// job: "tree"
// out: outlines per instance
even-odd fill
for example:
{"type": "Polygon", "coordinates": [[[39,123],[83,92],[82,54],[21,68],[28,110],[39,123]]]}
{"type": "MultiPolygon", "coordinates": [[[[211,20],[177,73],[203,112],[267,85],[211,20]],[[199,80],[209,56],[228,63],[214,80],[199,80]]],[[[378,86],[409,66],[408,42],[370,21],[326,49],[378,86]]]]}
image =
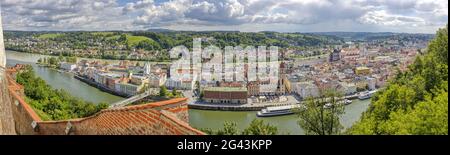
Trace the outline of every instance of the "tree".
{"type": "Polygon", "coordinates": [[[159,95],[161,97],[167,97],[168,92],[166,87],[165,86],[161,86],[160,88],[159,95]]]}
{"type": "Polygon", "coordinates": [[[230,122],[228,121],[224,122],[223,129],[214,130],[209,128],[205,129],[201,129],[206,133],[212,135],[239,135],[237,134],[246,135],[274,135],[278,134],[278,130],[277,127],[269,124],[264,123],[264,122],[265,121],[261,120],[254,119],[248,127],[246,128],[241,132],[238,131],[237,124],[234,122],[230,122]]]}
{"type": "Polygon", "coordinates": [[[36,61],[40,64],[42,63],[42,58],[40,58],[36,61]]]}
{"type": "Polygon", "coordinates": [[[58,64],[58,60],[54,57],[50,57],[48,61],[49,65],[57,65],[58,64]]]}
{"type": "Polygon", "coordinates": [[[71,63],[76,63],[77,62],[77,58],[75,57],[67,57],[65,58],[66,62],[71,63]]]}
{"type": "Polygon", "coordinates": [[[175,87],[172,91],[173,98],[174,97],[181,97],[180,91],[179,93],[175,87]]]}
{"type": "Polygon", "coordinates": [[[249,127],[245,129],[244,130],[242,133],[244,135],[275,135],[279,132],[278,131],[277,127],[273,126],[269,124],[265,124],[263,120],[260,120],[254,119],[251,123],[249,127]]]}
{"type": "Polygon", "coordinates": [[[340,100],[342,99],[342,95],[337,92],[333,90],[326,90],[321,97],[314,98],[310,98],[305,102],[304,107],[299,108],[295,110],[299,118],[298,124],[305,130],[306,134],[319,135],[333,135],[340,134],[343,128],[338,117],[344,113],[344,105],[340,100]]]}
{"type": "Polygon", "coordinates": [[[235,122],[231,122],[227,121],[224,123],[224,127],[223,129],[219,129],[216,133],[216,135],[237,135],[238,133],[238,131],[237,126],[235,122]]]}
{"type": "Polygon", "coordinates": [[[62,53],[61,51],[58,57],[58,61],[60,62],[64,62],[65,60],[64,55],[63,57],[62,53]]]}
{"type": "Polygon", "coordinates": [[[24,86],[24,92],[26,96],[26,99],[29,104],[43,120],[59,120],[75,118],[86,117],[94,114],[103,109],[107,108],[109,106],[107,104],[103,103],[97,105],[91,104],[93,103],[83,101],[68,94],[66,91],[53,89],[42,79],[40,77],[36,76],[31,65],[27,65],[24,70],[23,70],[16,75],[16,82],[24,86]]]}
{"type": "Polygon", "coordinates": [[[204,95],[204,91],[201,91],[199,97],[200,100],[203,100],[204,95]]]}
{"type": "Polygon", "coordinates": [[[438,30],[436,37],[429,44],[427,50],[424,54],[417,57],[413,64],[408,67],[408,71],[398,73],[395,78],[392,79],[387,87],[380,91],[372,97],[372,103],[366,112],[365,111],[360,119],[346,132],[350,134],[363,134],[384,135],[399,134],[403,135],[416,134],[439,134],[448,135],[448,38],[448,24],[445,28],[438,30]]]}

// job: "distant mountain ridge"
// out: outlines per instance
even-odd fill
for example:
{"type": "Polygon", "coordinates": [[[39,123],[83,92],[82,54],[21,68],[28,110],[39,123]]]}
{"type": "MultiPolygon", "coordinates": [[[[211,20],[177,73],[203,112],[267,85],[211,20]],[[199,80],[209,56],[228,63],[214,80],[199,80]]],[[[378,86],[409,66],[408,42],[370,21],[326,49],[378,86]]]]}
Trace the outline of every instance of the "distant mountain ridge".
{"type": "Polygon", "coordinates": [[[337,37],[342,38],[347,41],[356,40],[370,40],[384,38],[398,36],[412,36],[410,35],[418,36],[422,36],[430,39],[434,37],[434,34],[430,34],[412,33],[404,33],[386,32],[313,32],[304,34],[312,34],[328,36],[333,36],[337,37]]]}

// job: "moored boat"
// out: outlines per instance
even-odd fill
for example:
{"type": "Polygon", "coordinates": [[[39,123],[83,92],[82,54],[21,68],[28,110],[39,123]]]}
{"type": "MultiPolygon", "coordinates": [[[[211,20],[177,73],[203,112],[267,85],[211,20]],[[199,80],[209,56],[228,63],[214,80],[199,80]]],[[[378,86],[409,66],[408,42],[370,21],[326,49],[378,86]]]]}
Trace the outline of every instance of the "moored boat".
{"type": "Polygon", "coordinates": [[[369,91],[361,92],[358,97],[360,100],[363,100],[371,98],[373,94],[374,94],[378,91],[376,90],[372,90],[374,91],[369,91]]]}
{"type": "Polygon", "coordinates": [[[269,107],[268,107],[261,110],[262,111],[257,112],[257,116],[259,117],[263,117],[280,116],[285,115],[294,114],[294,113],[293,109],[298,108],[301,106],[299,105],[289,105],[285,106],[269,107]]]}

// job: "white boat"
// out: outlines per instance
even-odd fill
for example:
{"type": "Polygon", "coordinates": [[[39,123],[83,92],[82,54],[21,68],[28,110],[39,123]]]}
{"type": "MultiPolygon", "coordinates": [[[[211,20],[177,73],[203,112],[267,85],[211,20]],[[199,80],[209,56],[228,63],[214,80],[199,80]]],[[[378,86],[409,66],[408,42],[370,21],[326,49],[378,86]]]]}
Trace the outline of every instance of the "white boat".
{"type": "Polygon", "coordinates": [[[358,97],[360,100],[363,100],[371,98],[373,94],[374,94],[378,91],[376,90],[372,90],[374,91],[369,91],[361,92],[358,97]]]}
{"type": "Polygon", "coordinates": [[[352,100],[345,99],[344,101],[344,105],[348,105],[352,103],[352,100]]]}
{"type": "Polygon", "coordinates": [[[333,107],[332,106],[332,104],[331,103],[327,103],[322,107],[326,109],[333,107]]]}
{"type": "Polygon", "coordinates": [[[260,117],[265,117],[278,116],[285,115],[294,114],[293,109],[298,108],[301,106],[299,105],[288,105],[286,106],[268,107],[261,110],[262,111],[257,112],[257,116],[260,117]]]}

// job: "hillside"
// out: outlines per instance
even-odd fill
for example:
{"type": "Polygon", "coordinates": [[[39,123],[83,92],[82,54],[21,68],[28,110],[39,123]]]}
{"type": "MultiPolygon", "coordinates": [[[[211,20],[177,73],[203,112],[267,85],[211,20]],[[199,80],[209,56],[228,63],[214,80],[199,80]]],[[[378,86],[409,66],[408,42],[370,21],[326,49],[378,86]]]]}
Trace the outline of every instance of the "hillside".
{"type": "Polygon", "coordinates": [[[436,35],[435,39],[430,42],[426,54],[417,57],[414,63],[410,66],[408,71],[398,74],[395,78],[390,81],[388,87],[377,93],[372,99],[372,103],[368,110],[363,115],[360,121],[355,124],[352,128],[348,130],[348,134],[359,134],[392,135],[398,134],[403,135],[448,135],[448,26],[439,30],[436,35]]]}

